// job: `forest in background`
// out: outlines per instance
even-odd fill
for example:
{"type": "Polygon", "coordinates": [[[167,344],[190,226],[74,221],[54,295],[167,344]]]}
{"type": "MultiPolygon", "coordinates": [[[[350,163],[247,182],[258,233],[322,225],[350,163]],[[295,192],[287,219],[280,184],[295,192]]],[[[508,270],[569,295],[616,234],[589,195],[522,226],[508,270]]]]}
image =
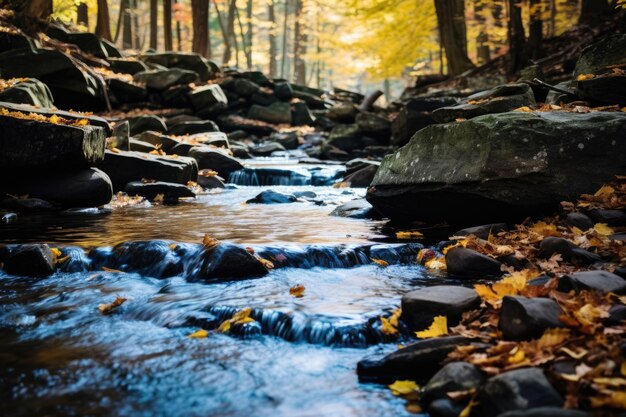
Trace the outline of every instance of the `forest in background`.
{"type": "Polygon", "coordinates": [[[52,17],[110,39],[124,49],[194,51],[220,64],[251,70],[260,70],[272,77],[326,89],[336,86],[362,92],[383,89],[386,97],[394,97],[418,75],[458,75],[503,54],[512,54],[509,72],[513,73],[531,61],[542,58],[542,39],[562,34],[577,23],[593,23],[613,8],[623,6],[623,0],[443,0],[425,1],[403,0],[352,0],[340,2],[325,0],[67,0],[43,0],[51,10],[52,17]]]}

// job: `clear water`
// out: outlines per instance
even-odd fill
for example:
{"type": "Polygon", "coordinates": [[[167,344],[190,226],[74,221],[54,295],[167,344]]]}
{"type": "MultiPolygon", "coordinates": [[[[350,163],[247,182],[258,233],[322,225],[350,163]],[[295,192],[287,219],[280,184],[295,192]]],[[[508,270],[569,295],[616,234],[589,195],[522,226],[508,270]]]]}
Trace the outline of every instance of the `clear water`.
{"type": "MultiPolygon", "coordinates": [[[[186,337],[199,328],[190,324],[190,318],[201,317],[214,307],[250,307],[334,326],[357,325],[399,306],[401,295],[421,285],[436,283],[438,278],[426,275],[422,267],[406,264],[382,268],[374,264],[347,268],[277,269],[261,279],[209,284],[188,282],[182,277],[155,279],[132,273],[58,273],[46,279],[19,278],[0,275],[0,414],[15,416],[52,415],[75,416],[316,416],[405,416],[404,401],[392,396],[386,387],[358,383],[355,371],[358,360],[394,350],[395,344],[349,347],[289,341],[271,334],[244,336],[212,333],[205,340],[186,337]],[[111,302],[118,294],[129,300],[112,315],[99,314],[97,305],[111,302]],[[303,298],[289,296],[289,288],[298,283],[307,287],[303,298]]],[[[244,187],[199,197],[196,201],[173,206],[119,208],[106,215],[54,215],[20,216],[18,223],[0,226],[1,242],[42,241],[88,247],[115,244],[126,240],[166,239],[199,243],[206,232],[221,240],[258,245],[287,245],[364,243],[381,238],[382,223],[327,216],[339,204],[360,195],[365,191],[303,186],[270,188],[285,192],[313,190],[326,205],[306,202],[282,205],[251,205],[241,204],[267,187],[244,187]]]]}

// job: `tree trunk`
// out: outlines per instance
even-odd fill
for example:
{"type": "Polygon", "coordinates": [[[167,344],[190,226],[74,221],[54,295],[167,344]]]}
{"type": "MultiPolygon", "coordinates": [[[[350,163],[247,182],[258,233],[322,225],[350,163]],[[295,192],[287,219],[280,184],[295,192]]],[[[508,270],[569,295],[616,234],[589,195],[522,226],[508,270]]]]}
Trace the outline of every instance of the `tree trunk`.
{"type": "Polygon", "coordinates": [[[138,7],[138,0],[132,0],[132,13],[133,35],[134,35],[133,40],[133,49],[142,49],[142,44],[140,38],[139,24],[138,7]]]}
{"type": "Polygon", "coordinates": [[[114,42],[117,43],[123,24],[123,19],[127,6],[128,0],[120,0],[120,4],[118,12],[117,24],[116,27],[115,35],[113,39],[114,42]]]}
{"type": "Polygon", "coordinates": [[[303,15],[303,0],[295,0],[294,15],[295,22],[294,27],[294,78],[296,83],[304,85],[306,84],[306,63],[303,57],[306,53],[307,35],[303,23],[304,16],[303,15]]]}
{"type": "Polygon", "coordinates": [[[75,22],[79,25],[85,26],[89,29],[89,19],[88,6],[86,3],[82,2],[77,5],[77,22],[75,22]]]}
{"type": "Polygon", "coordinates": [[[107,0],[97,0],[98,11],[97,12],[97,21],[95,30],[95,34],[100,37],[110,41],[112,40],[112,37],[110,27],[110,18],[107,0]]]}
{"type": "Polygon", "coordinates": [[[34,19],[41,19],[45,20],[49,18],[53,10],[53,0],[29,0],[23,12],[24,16],[34,19]]]}
{"type": "Polygon", "coordinates": [[[284,0],[284,8],[283,31],[282,47],[281,68],[281,78],[290,78],[290,70],[288,60],[288,46],[289,18],[289,0],[284,0]]]}
{"type": "MultiPolygon", "coordinates": [[[[251,52],[250,55],[247,46],[247,36],[244,30],[239,10],[235,8],[236,14],[236,18],[238,23],[240,35],[242,43],[243,50],[246,60],[247,70],[251,70],[252,66],[251,57],[251,52]]],[[[238,48],[237,50],[237,58],[238,56],[238,48]]]]}
{"type": "Polygon", "coordinates": [[[276,56],[277,52],[276,37],[276,20],[274,4],[274,0],[268,0],[268,18],[270,23],[269,34],[269,77],[272,79],[277,77],[277,67],[276,56]]]}
{"type": "Polygon", "coordinates": [[[158,49],[157,48],[158,30],[158,25],[157,21],[158,17],[158,0],[150,0],[150,38],[149,47],[154,50],[158,49]]]}
{"type": "Polygon", "coordinates": [[[607,0],[582,0],[581,10],[579,18],[579,24],[594,24],[600,22],[605,15],[609,12],[609,6],[607,0]]]}
{"type": "MultiPolygon", "coordinates": [[[[181,25],[179,20],[176,20],[175,31],[176,29],[177,41],[177,51],[182,51],[182,46],[181,29],[181,25]]],[[[174,5],[178,4],[178,0],[173,0],[174,5]]],[[[209,45],[210,47],[210,42],[209,45]]]]}
{"type": "Polygon", "coordinates": [[[164,49],[167,51],[173,51],[172,32],[172,0],[163,0],[163,20],[164,42],[164,49]]]}
{"type": "MultiPolygon", "coordinates": [[[[223,20],[223,18],[218,6],[217,2],[214,0],[213,1],[214,8],[216,13],[219,26],[221,31],[224,44],[224,54],[226,54],[226,49],[228,49],[228,53],[230,56],[230,41],[227,32],[226,26],[223,20]]],[[[223,62],[224,66],[227,62],[223,62]]]]}
{"type": "MultiPolygon", "coordinates": [[[[228,42],[225,41],[225,45],[223,57],[223,62],[225,66],[231,61],[232,55],[232,46],[234,45],[237,50],[238,46],[236,45],[237,41],[235,35],[235,22],[236,4],[236,0],[230,0],[228,7],[226,29],[225,35],[225,39],[228,39],[228,42]]],[[[236,60],[238,60],[238,56],[236,56],[236,60]]]]}
{"type": "Polygon", "coordinates": [[[441,33],[440,40],[442,45],[445,50],[448,66],[448,73],[451,75],[458,75],[474,67],[473,63],[469,59],[467,55],[466,27],[465,23],[464,6],[463,0],[435,0],[435,5],[439,28],[441,33]]]}
{"type": "Polygon", "coordinates": [[[202,56],[206,56],[208,51],[208,26],[209,0],[191,0],[192,10],[192,24],[193,28],[192,47],[192,51],[201,54],[202,56]]]}
{"type": "Polygon", "coordinates": [[[122,45],[124,49],[133,49],[132,22],[132,13],[130,7],[130,0],[126,0],[124,5],[125,7],[123,11],[122,39],[122,45]]]}
{"type": "Polygon", "coordinates": [[[530,0],[529,27],[529,35],[527,47],[528,51],[527,56],[533,59],[540,59],[542,54],[541,51],[543,36],[543,24],[542,11],[543,7],[542,0],[530,0]]]}
{"type": "Polygon", "coordinates": [[[480,28],[480,30],[476,38],[476,49],[477,63],[480,65],[490,61],[490,51],[489,38],[486,27],[487,23],[485,15],[485,5],[479,0],[474,0],[474,13],[476,21],[480,28]]]}
{"type": "Polygon", "coordinates": [[[248,69],[252,69],[252,58],[253,36],[253,0],[248,0],[247,4],[246,13],[247,22],[246,37],[246,43],[247,47],[246,58],[248,69]]]}
{"type": "Polygon", "coordinates": [[[508,36],[509,52],[509,73],[513,74],[522,68],[526,61],[525,54],[525,41],[526,43],[522,19],[522,0],[508,0],[509,8],[508,36]]]}

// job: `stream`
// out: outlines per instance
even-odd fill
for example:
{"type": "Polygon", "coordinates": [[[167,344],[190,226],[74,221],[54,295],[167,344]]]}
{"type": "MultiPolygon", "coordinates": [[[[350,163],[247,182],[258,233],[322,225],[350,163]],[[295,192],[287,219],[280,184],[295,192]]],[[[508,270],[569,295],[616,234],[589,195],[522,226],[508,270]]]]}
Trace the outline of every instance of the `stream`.
{"type": "Polygon", "coordinates": [[[376,339],[370,330],[380,315],[398,308],[402,294],[420,286],[436,284],[441,278],[427,275],[423,267],[407,261],[406,245],[393,245],[383,232],[383,222],[328,216],[337,205],[364,195],[366,190],[307,185],[240,186],[206,194],[174,206],[145,204],[130,207],[21,216],[17,222],[1,226],[2,243],[46,242],[54,246],[77,246],[87,249],[134,241],[165,239],[169,241],[200,243],[205,233],[224,241],[252,246],[259,253],[285,249],[299,254],[299,262],[273,270],[264,278],[216,283],[191,282],[180,276],[158,279],[147,274],[100,271],[58,272],[46,279],[20,278],[0,274],[0,414],[18,416],[57,414],[69,416],[359,416],[408,416],[402,399],[393,397],[385,386],[358,383],[355,364],[364,357],[394,351],[397,345],[376,339]],[[249,306],[258,325],[240,334],[210,333],[207,338],[193,339],[186,337],[207,323],[216,323],[249,306]],[[312,191],[317,195],[309,201],[271,205],[243,203],[268,188],[285,193],[312,191]],[[399,261],[384,269],[363,257],[362,248],[368,253],[384,253],[399,261]],[[112,302],[118,294],[129,300],[109,316],[98,313],[98,304],[112,302]],[[307,287],[302,298],[290,296],[289,289],[298,283],[307,287]]]}

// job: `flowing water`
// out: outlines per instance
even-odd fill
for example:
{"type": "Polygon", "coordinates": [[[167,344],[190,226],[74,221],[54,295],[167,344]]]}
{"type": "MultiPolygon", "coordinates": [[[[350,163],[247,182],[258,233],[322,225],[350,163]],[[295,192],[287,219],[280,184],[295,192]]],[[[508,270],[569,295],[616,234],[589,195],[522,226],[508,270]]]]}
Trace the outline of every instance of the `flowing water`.
{"type": "MultiPolygon", "coordinates": [[[[0,274],[0,415],[129,416],[370,416],[407,415],[403,400],[393,397],[385,387],[358,383],[355,364],[365,356],[385,354],[397,347],[380,336],[378,317],[398,307],[402,293],[440,281],[410,261],[419,246],[386,244],[381,222],[333,217],[328,215],[338,204],[363,195],[364,191],[323,186],[248,186],[200,196],[196,200],[173,206],[145,206],[114,208],[109,211],[21,216],[16,223],[0,226],[1,242],[49,242],[77,255],[94,270],[72,269],[79,272],[59,272],[45,279],[19,278],[0,274]],[[282,263],[263,278],[211,283],[193,281],[182,274],[162,278],[157,265],[143,265],[124,273],[107,272],[95,267],[112,254],[108,248],[95,249],[88,260],[82,250],[66,246],[89,248],[112,246],[122,242],[155,239],[199,243],[206,232],[221,240],[252,246],[262,257],[283,252],[282,263]],[[254,324],[225,335],[212,331],[206,339],[192,339],[187,336],[202,327],[210,330],[245,306],[253,309],[254,324]],[[312,191],[317,195],[301,202],[281,205],[252,205],[244,202],[268,188],[283,192],[312,191]],[[129,300],[111,315],[101,315],[97,305],[111,302],[118,294],[129,300]],[[288,290],[297,283],[307,287],[302,298],[291,297],[288,290]],[[370,256],[388,260],[391,265],[385,269],[371,263],[370,256]]],[[[168,242],[152,242],[149,248],[167,246],[168,242]]],[[[181,244],[192,255],[197,246],[181,244]]]]}

